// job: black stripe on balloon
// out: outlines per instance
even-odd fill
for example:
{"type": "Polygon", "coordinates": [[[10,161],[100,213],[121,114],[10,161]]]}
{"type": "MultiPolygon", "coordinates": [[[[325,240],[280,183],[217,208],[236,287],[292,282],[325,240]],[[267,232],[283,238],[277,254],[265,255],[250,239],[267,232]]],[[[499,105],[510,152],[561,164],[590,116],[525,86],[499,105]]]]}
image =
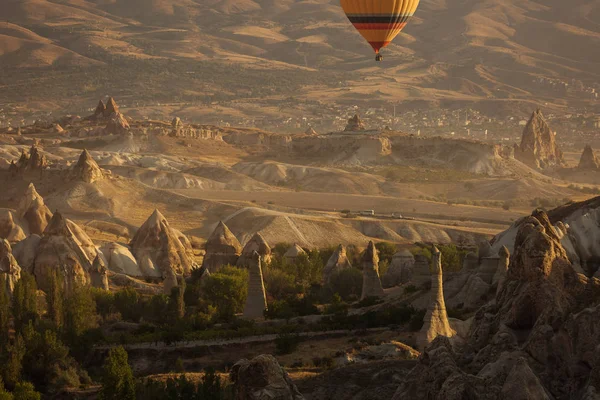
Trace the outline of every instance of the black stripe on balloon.
{"type": "Polygon", "coordinates": [[[388,23],[392,24],[401,23],[407,22],[411,15],[389,15],[387,16],[348,16],[350,22],[355,23],[388,23]]]}

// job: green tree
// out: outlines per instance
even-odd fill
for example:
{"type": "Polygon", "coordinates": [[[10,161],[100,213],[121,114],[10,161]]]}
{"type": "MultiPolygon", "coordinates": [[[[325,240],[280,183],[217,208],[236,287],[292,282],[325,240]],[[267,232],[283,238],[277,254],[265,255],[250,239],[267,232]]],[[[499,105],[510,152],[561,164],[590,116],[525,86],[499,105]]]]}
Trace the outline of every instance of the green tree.
{"type": "Polygon", "coordinates": [[[2,374],[2,379],[7,383],[9,387],[14,388],[16,384],[20,381],[23,368],[23,360],[26,350],[23,338],[19,333],[16,337],[13,343],[6,348],[2,356],[2,366],[1,370],[2,374]]]}
{"type": "Polygon", "coordinates": [[[386,242],[381,242],[374,245],[378,251],[378,255],[381,262],[386,262],[389,264],[391,263],[393,256],[397,251],[396,245],[386,242]]]}
{"type": "Polygon", "coordinates": [[[12,305],[12,314],[14,319],[15,331],[20,333],[26,325],[28,325],[30,321],[36,321],[38,316],[37,311],[37,287],[34,276],[26,272],[22,272],[21,279],[16,284],[13,294],[12,305]]]}
{"type": "Polygon", "coordinates": [[[217,310],[220,319],[227,321],[232,319],[236,313],[242,312],[247,295],[248,270],[227,266],[221,268],[218,272],[207,277],[202,295],[202,299],[208,304],[214,306],[217,310]]]}
{"type": "Polygon", "coordinates": [[[114,298],[115,304],[117,309],[125,320],[129,320],[134,322],[138,322],[141,316],[140,302],[139,295],[135,289],[129,287],[115,293],[114,298]]]}
{"type": "Polygon", "coordinates": [[[172,289],[169,303],[171,310],[170,314],[180,320],[185,317],[185,294],[186,286],[185,279],[181,279],[180,284],[172,289]]]}
{"type": "Polygon", "coordinates": [[[10,311],[10,301],[7,290],[6,279],[3,273],[0,277],[0,357],[9,344],[9,335],[10,311]]]}
{"type": "Polygon", "coordinates": [[[102,381],[102,390],[100,395],[100,399],[105,400],[136,400],[135,387],[133,375],[131,368],[128,363],[128,355],[123,347],[118,347],[110,350],[107,358],[105,362],[102,381]]]}
{"type": "Polygon", "coordinates": [[[58,330],[61,328],[63,323],[63,307],[64,289],[62,275],[55,269],[53,269],[48,276],[48,289],[46,293],[46,299],[48,307],[48,316],[58,330]]]}
{"type": "Polygon", "coordinates": [[[67,296],[64,315],[65,335],[69,343],[74,344],[87,331],[97,327],[98,317],[96,310],[96,304],[89,288],[83,287],[77,287],[67,296]]]}
{"type": "Polygon", "coordinates": [[[339,294],[343,300],[347,301],[356,300],[361,296],[363,280],[362,272],[355,268],[346,268],[332,275],[329,282],[329,285],[333,293],[339,294]]]}
{"type": "Polygon", "coordinates": [[[0,379],[0,400],[13,400],[13,395],[9,392],[7,392],[4,386],[4,384],[1,378],[0,379]]]}
{"type": "Polygon", "coordinates": [[[220,400],[224,399],[223,392],[223,386],[220,378],[215,372],[214,368],[207,368],[205,372],[203,379],[199,386],[198,391],[198,398],[204,400],[220,400]]]}
{"type": "Polygon", "coordinates": [[[32,384],[28,382],[19,382],[16,386],[13,392],[13,396],[14,400],[41,400],[41,394],[37,392],[32,384]]]}

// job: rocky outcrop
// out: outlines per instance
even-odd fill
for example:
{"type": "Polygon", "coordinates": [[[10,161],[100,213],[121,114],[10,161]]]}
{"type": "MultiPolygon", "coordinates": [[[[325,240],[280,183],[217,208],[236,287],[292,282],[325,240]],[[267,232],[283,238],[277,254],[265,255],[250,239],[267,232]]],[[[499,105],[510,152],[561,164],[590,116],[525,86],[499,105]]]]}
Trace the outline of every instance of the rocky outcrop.
{"type": "Polygon", "coordinates": [[[99,102],[94,112],[93,117],[94,118],[103,118],[106,111],[106,107],[102,100],[99,100],[99,102]]]}
{"type": "Polygon", "coordinates": [[[384,292],[382,286],[379,274],[379,259],[377,251],[373,242],[371,241],[364,253],[361,261],[363,273],[363,283],[361,300],[370,297],[380,297],[384,296],[384,292]]]}
{"type": "Polygon", "coordinates": [[[441,253],[435,246],[432,251],[433,255],[433,265],[431,277],[431,297],[427,312],[424,318],[424,323],[417,338],[417,344],[420,349],[425,349],[437,336],[445,336],[449,338],[453,337],[455,333],[451,328],[448,319],[445,302],[443,288],[442,258],[441,253]]]}
{"type": "Polygon", "coordinates": [[[550,214],[537,210],[519,222],[514,241],[513,255],[509,258],[508,249],[500,249],[498,270],[507,275],[502,288],[496,295],[495,302],[487,303],[478,310],[472,320],[468,333],[462,336],[466,342],[453,348],[446,338],[438,337],[422,354],[418,364],[403,380],[394,399],[464,398],[483,399],[526,399],[587,400],[596,397],[600,373],[600,338],[597,334],[600,329],[600,281],[588,278],[575,271],[561,242],[563,227],[555,221],[559,218],[567,218],[583,207],[579,204],[553,210],[550,214]]]}
{"type": "Polygon", "coordinates": [[[116,102],[113,97],[109,97],[109,98],[106,104],[106,107],[103,113],[104,117],[110,117],[114,114],[119,114],[119,108],[116,102]]]}
{"type": "Polygon", "coordinates": [[[176,231],[172,229],[164,216],[157,209],[153,213],[139,229],[133,238],[130,244],[131,249],[144,276],[151,277],[160,277],[165,278],[168,272],[172,271],[177,275],[190,274],[193,261],[193,253],[191,247],[187,248],[180,240],[176,231]]]}
{"type": "Polygon", "coordinates": [[[88,183],[92,183],[96,181],[104,178],[103,172],[91,155],[88,151],[84,149],[72,171],[75,178],[84,182],[88,183]]]}
{"type": "Polygon", "coordinates": [[[52,214],[46,206],[42,197],[37,192],[32,182],[30,183],[25,194],[20,200],[17,209],[18,216],[27,223],[27,229],[30,234],[36,234],[40,235],[43,233],[52,217],[52,214]]]}
{"type": "Polygon", "coordinates": [[[254,251],[249,266],[249,272],[248,293],[243,313],[243,317],[246,319],[260,319],[264,317],[264,312],[267,308],[267,303],[261,263],[261,257],[258,252],[254,251]]]}
{"type": "Polygon", "coordinates": [[[206,243],[206,253],[203,262],[203,266],[214,273],[218,271],[222,266],[229,265],[236,265],[239,257],[242,251],[242,247],[238,240],[226,225],[221,221],[220,221],[206,243]]]}
{"type": "Polygon", "coordinates": [[[48,162],[45,156],[41,154],[41,153],[36,145],[33,145],[30,150],[29,158],[27,166],[27,170],[32,171],[39,171],[44,169],[48,167],[48,162]]]}
{"type": "Polygon", "coordinates": [[[395,253],[386,273],[381,280],[384,287],[388,288],[408,283],[411,279],[413,270],[415,263],[415,259],[412,253],[407,250],[405,250],[395,253]]]}
{"type": "Polygon", "coordinates": [[[332,254],[324,268],[323,273],[323,278],[325,283],[328,283],[330,281],[331,277],[343,270],[352,267],[351,263],[347,256],[346,247],[340,244],[334,253],[332,254]]]}
{"type": "Polygon", "coordinates": [[[105,290],[109,290],[108,274],[108,270],[105,264],[100,255],[97,255],[92,264],[90,271],[90,280],[93,287],[105,290]]]}
{"type": "Polygon", "coordinates": [[[101,252],[104,258],[106,265],[110,271],[134,277],[143,277],[144,275],[137,262],[134,256],[129,248],[118,243],[107,243],[101,248],[101,252]]]}
{"type": "Polygon", "coordinates": [[[317,131],[313,128],[312,127],[308,127],[306,131],[305,130],[305,135],[316,136],[318,135],[317,131]]]}
{"type": "Polygon", "coordinates": [[[231,380],[234,384],[235,400],[304,400],[304,398],[283,368],[282,368],[274,357],[270,355],[260,355],[249,361],[245,359],[239,361],[232,367],[230,375],[231,380]]]}
{"type": "Polygon", "coordinates": [[[365,126],[364,124],[358,115],[359,114],[355,114],[352,118],[349,119],[345,128],[344,131],[348,132],[359,131],[363,131],[365,130],[365,126]]]}
{"type": "Polygon", "coordinates": [[[119,135],[124,134],[128,132],[130,128],[130,126],[127,120],[123,114],[118,113],[114,114],[114,112],[110,117],[106,126],[104,129],[106,134],[110,134],[119,135]]]}
{"type": "Polygon", "coordinates": [[[0,239],[6,239],[11,243],[15,243],[27,238],[22,228],[16,223],[12,212],[8,210],[0,210],[0,239]]]}
{"type": "Polygon", "coordinates": [[[60,213],[56,212],[45,230],[38,246],[33,264],[33,273],[35,277],[39,288],[45,291],[48,287],[48,279],[53,271],[58,271],[63,277],[66,291],[69,291],[78,286],[86,286],[90,284],[90,277],[89,273],[93,258],[90,259],[80,242],[71,229],[68,222],[60,213]]]}
{"type": "Polygon", "coordinates": [[[537,109],[532,115],[524,129],[520,146],[514,157],[534,168],[543,169],[549,167],[560,166],[564,164],[563,155],[556,142],[555,136],[548,125],[539,109],[537,109]]]}
{"type": "Polygon", "coordinates": [[[28,273],[33,274],[33,269],[35,257],[37,253],[37,250],[41,241],[41,236],[36,234],[32,234],[25,239],[17,243],[12,246],[12,252],[18,263],[21,268],[28,273]]]}
{"type": "Polygon", "coordinates": [[[295,244],[287,250],[283,257],[289,262],[291,263],[295,263],[298,257],[302,255],[306,255],[306,252],[297,244],[295,244]]]}
{"type": "Polygon", "coordinates": [[[580,161],[578,167],[581,170],[591,170],[593,171],[600,170],[600,160],[595,154],[591,146],[590,145],[586,145],[581,156],[580,161]]]}
{"type": "Polygon", "coordinates": [[[498,253],[499,257],[498,268],[494,276],[492,281],[492,285],[496,286],[496,297],[501,292],[504,286],[510,263],[510,253],[507,247],[503,246],[498,253]]]}
{"type": "Polygon", "coordinates": [[[243,249],[241,254],[237,262],[237,267],[249,267],[253,262],[254,252],[257,252],[261,258],[261,262],[264,264],[268,264],[271,260],[271,256],[272,252],[269,245],[261,234],[257,231],[252,237],[246,244],[243,249]]]}
{"type": "Polygon", "coordinates": [[[0,284],[5,281],[7,292],[11,295],[13,292],[16,284],[21,276],[21,268],[12,253],[12,249],[9,242],[6,239],[0,240],[0,278],[4,278],[4,281],[0,281],[0,284]]]}

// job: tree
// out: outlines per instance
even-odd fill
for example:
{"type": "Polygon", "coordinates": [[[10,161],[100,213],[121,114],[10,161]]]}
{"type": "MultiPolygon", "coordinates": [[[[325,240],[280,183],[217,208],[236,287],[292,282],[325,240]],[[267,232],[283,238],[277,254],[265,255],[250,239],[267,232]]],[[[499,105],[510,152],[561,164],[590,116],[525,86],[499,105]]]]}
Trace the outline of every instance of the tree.
{"type": "Polygon", "coordinates": [[[7,392],[4,386],[2,379],[0,377],[0,400],[13,400],[13,396],[11,393],[7,392]]]}
{"type": "Polygon", "coordinates": [[[50,273],[48,279],[48,289],[46,293],[46,299],[48,306],[48,317],[53,323],[56,329],[61,329],[63,322],[63,303],[64,291],[62,275],[54,268],[50,273]]]}
{"type": "Polygon", "coordinates": [[[343,300],[348,301],[354,300],[359,298],[362,292],[363,277],[361,271],[355,268],[346,268],[334,274],[330,279],[329,284],[333,293],[339,294],[343,300]]]}
{"type": "Polygon", "coordinates": [[[28,325],[30,321],[36,321],[38,316],[37,311],[37,285],[33,276],[27,272],[23,272],[20,280],[16,284],[13,294],[12,305],[12,312],[14,320],[15,330],[17,332],[21,332],[24,327],[28,325]]]}
{"type": "Polygon", "coordinates": [[[169,303],[171,310],[170,314],[180,320],[185,317],[185,294],[186,286],[185,279],[181,279],[181,283],[177,286],[172,289],[169,303]]]}
{"type": "Polygon", "coordinates": [[[379,258],[380,262],[387,261],[388,264],[390,264],[395,253],[396,253],[397,249],[396,250],[396,245],[386,242],[380,242],[375,245],[375,246],[378,251],[379,258]]]}
{"type": "Polygon", "coordinates": [[[76,343],[77,339],[81,337],[86,331],[97,327],[98,317],[96,310],[96,305],[91,292],[87,287],[76,287],[68,297],[66,303],[64,317],[65,335],[69,343],[76,343]]]}
{"type": "Polygon", "coordinates": [[[206,282],[202,296],[203,300],[208,304],[216,307],[220,319],[227,321],[232,319],[236,313],[242,312],[246,300],[247,294],[248,271],[234,267],[226,266],[219,270],[219,272],[211,275],[206,278],[206,282]]]}
{"type": "Polygon", "coordinates": [[[135,387],[132,370],[128,363],[128,355],[123,347],[118,347],[110,350],[104,365],[104,369],[102,381],[102,390],[100,395],[100,399],[105,400],[136,400],[135,387]]]}
{"type": "Polygon", "coordinates": [[[0,277],[0,356],[8,346],[9,342],[9,333],[10,311],[10,301],[7,290],[6,279],[3,273],[0,277]]]}
{"type": "Polygon", "coordinates": [[[19,334],[15,339],[12,345],[8,346],[2,354],[2,379],[7,383],[9,387],[14,388],[21,378],[21,374],[23,369],[23,359],[26,351],[23,337],[19,334]]]}
{"type": "Polygon", "coordinates": [[[114,296],[115,304],[123,319],[128,320],[135,322],[138,322],[141,316],[140,308],[139,303],[139,295],[135,289],[128,287],[123,290],[116,292],[114,296]]]}
{"type": "Polygon", "coordinates": [[[37,392],[32,384],[28,382],[22,382],[17,384],[13,392],[13,396],[14,400],[41,400],[41,394],[37,392]]]}

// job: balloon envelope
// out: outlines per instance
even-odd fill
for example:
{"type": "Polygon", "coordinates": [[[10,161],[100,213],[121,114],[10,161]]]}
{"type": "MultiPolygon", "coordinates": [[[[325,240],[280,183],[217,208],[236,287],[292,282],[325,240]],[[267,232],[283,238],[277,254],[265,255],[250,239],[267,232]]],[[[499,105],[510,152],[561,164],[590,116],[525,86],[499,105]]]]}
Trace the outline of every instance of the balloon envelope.
{"type": "Polygon", "coordinates": [[[401,31],[413,15],[419,5],[419,0],[341,0],[341,5],[343,9],[350,21],[359,32],[369,43],[378,54],[381,48],[388,45],[401,31]]]}

